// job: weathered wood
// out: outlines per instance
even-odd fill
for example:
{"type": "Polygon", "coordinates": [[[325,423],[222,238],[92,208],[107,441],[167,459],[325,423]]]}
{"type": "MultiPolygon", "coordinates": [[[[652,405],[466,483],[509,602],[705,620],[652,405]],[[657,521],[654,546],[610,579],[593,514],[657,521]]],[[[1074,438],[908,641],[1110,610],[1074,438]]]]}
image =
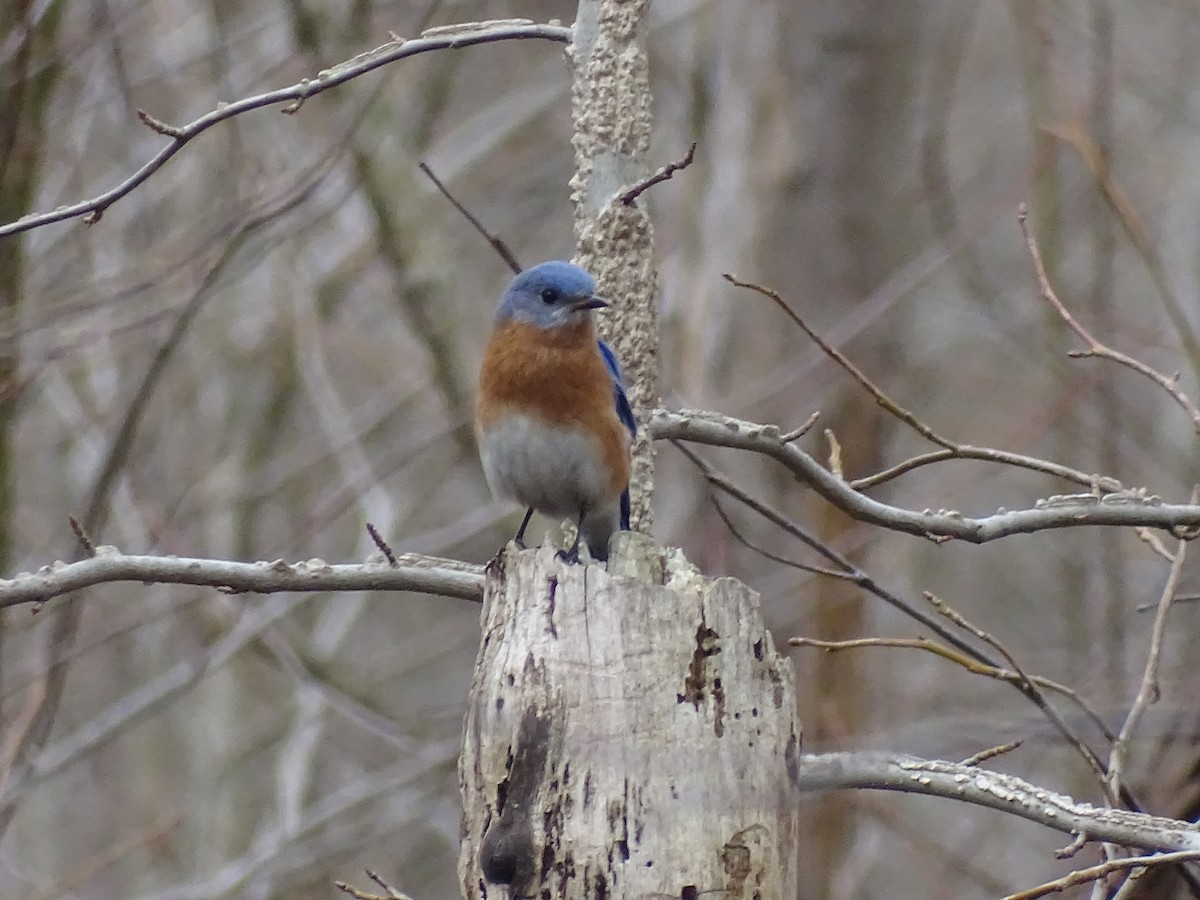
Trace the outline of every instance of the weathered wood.
{"type": "Polygon", "coordinates": [[[642,535],[623,533],[614,539],[608,572],[599,566],[565,566],[550,548],[518,552],[510,547],[489,567],[482,618],[482,638],[473,678],[460,765],[464,823],[459,871],[464,897],[629,898],[663,897],[786,898],[797,897],[797,764],[801,732],[796,721],[792,670],[764,627],[757,595],[735,579],[706,579],[676,550],[664,550],[642,535]]]}

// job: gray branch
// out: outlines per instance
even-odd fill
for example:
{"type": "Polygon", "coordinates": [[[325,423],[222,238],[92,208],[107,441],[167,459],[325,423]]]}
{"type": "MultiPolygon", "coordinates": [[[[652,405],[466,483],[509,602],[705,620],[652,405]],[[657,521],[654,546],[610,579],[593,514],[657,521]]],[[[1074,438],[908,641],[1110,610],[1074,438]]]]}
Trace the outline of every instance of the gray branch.
{"type": "Polygon", "coordinates": [[[96,556],[74,563],[55,562],[32,573],[22,573],[11,579],[0,579],[0,608],[31,602],[40,603],[70,592],[109,582],[131,581],[149,584],[171,583],[213,587],[235,593],[320,592],[335,591],[413,591],[477,601],[482,600],[483,568],[451,560],[408,554],[401,556],[395,569],[386,563],[331,564],[319,559],[290,563],[283,561],[237,562],[217,559],[127,555],[112,547],[96,547],[96,556]]]}
{"type": "Polygon", "coordinates": [[[801,756],[799,774],[801,791],[813,791],[838,788],[891,790],[952,799],[1006,812],[1069,834],[1086,834],[1087,839],[1156,851],[1200,851],[1200,826],[1179,820],[1082,803],[1009,775],[956,763],[885,753],[833,753],[801,756]]]}
{"type": "Polygon", "coordinates": [[[655,438],[681,440],[760,453],[777,460],[829,502],[857,520],[888,529],[931,538],[953,538],[975,543],[983,543],[1014,534],[1026,534],[1051,529],[1084,526],[1150,527],[1172,531],[1182,537],[1192,537],[1191,530],[1200,527],[1200,505],[1163,503],[1159,498],[1139,491],[1123,491],[1104,494],[1079,494],[1049,497],[1028,509],[1004,510],[979,518],[968,517],[955,510],[915,511],[881,503],[858,491],[805,452],[786,440],[777,426],[752,423],[707,412],[657,410],[650,423],[655,438]]]}
{"type": "MultiPolygon", "coordinates": [[[[956,538],[979,544],[1009,535],[1059,528],[1091,525],[1159,528],[1176,532],[1200,528],[1200,505],[1162,503],[1158,498],[1131,490],[1102,495],[1082,494],[1040,500],[1033,508],[999,512],[975,519],[952,510],[914,511],[884,504],[858,492],[804,451],[785,440],[778,427],[747,422],[710,413],[656,411],[650,424],[655,439],[676,439],[760,453],[776,459],[835,506],[859,520],[893,530],[931,538],[956,538]]],[[[127,555],[111,547],[98,547],[95,557],[72,563],[58,562],[0,581],[0,608],[27,603],[41,603],[70,592],[108,582],[173,583],[212,587],[236,593],[355,591],[412,591],[480,601],[483,589],[483,567],[455,561],[406,553],[395,568],[383,563],[331,564],[319,559],[297,562],[237,562],[217,559],[127,555]]]]}
{"type": "Polygon", "coordinates": [[[107,208],[149,179],[189,141],[216,124],[250,111],[283,103],[290,104],[281,111],[295,113],[306,99],[398,60],[431,51],[453,49],[498,41],[540,39],[567,44],[571,38],[571,28],[559,25],[539,24],[522,18],[468,23],[427,29],[418,39],[406,40],[399,37],[290,86],[228,103],[219,103],[216,109],[182,126],[171,126],[139,110],[139,118],[151,129],[170,138],[170,142],[134,173],[110,189],[90,199],[42,213],[32,214],[0,226],[0,237],[85,215],[89,224],[98,220],[107,208]]]}

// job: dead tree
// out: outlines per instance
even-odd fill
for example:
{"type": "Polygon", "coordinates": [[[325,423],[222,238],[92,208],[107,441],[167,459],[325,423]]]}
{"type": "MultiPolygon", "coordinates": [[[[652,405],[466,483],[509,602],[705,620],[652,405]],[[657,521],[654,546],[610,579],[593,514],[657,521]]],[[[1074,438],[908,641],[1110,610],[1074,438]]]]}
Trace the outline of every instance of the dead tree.
{"type": "Polygon", "coordinates": [[[460,769],[465,822],[459,869],[464,897],[553,897],[557,898],[670,897],[797,897],[799,732],[791,663],[778,653],[763,622],[757,595],[735,579],[706,579],[679,554],[635,535],[616,539],[610,567],[563,565],[552,548],[502,553],[488,570],[482,616],[482,640],[473,678],[460,769]]]}

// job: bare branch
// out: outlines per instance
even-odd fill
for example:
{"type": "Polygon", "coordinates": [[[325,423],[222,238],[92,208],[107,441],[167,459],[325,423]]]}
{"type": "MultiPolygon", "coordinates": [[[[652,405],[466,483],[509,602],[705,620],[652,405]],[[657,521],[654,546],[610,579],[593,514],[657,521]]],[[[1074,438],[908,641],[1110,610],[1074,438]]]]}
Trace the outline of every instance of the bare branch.
{"type": "Polygon", "coordinates": [[[483,568],[469,564],[413,554],[400,555],[397,568],[386,564],[329,564],[319,559],[290,563],[280,560],[269,562],[239,562],[217,559],[126,555],[112,547],[98,546],[94,557],[71,563],[56,562],[33,573],[22,573],[11,579],[0,579],[0,608],[27,603],[37,603],[87,587],[110,582],[130,581],[148,584],[171,583],[213,587],[236,593],[262,593],[384,590],[429,593],[479,602],[482,598],[483,568]]]}
{"type": "Polygon", "coordinates": [[[449,190],[435,174],[427,163],[423,161],[417,166],[432,182],[443,195],[455,208],[496,251],[515,274],[520,274],[522,268],[514,253],[503,240],[486,228],[479,219],[466,208],[449,190]]]}
{"type": "Polygon", "coordinates": [[[788,638],[788,645],[798,647],[810,647],[831,652],[868,648],[898,648],[922,650],[947,660],[975,674],[1020,686],[1035,685],[1061,694],[1079,705],[1094,723],[1103,726],[1103,722],[1081,697],[1070,687],[1043,676],[1036,675],[1030,676],[1016,670],[1003,668],[978,661],[957,650],[924,638],[864,638],[834,641],[803,637],[788,638]]]}
{"type": "Polygon", "coordinates": [[[306,99],[396,61],[428,51],[454,49],[497,41],[540,39],[566,44],[571,41],[572,29],[561,25],[537,24],[525,19],[507,19],[440,27],[426,30],[421,37],[413,40],[396,39],[320,72],[316,76],[287,87],[245,98],[236,102],[218,104],[216,109],[182,126],[171,126],[139,110],[139,118],[153,130],[171,138],[170,142],[134,173],[110,189],[92,198],[46,212],[28,215],[0,227],[0,237],[83,216],[89,224],[96,222],[107,208],[149,179],[188,142],[214,125],[244,113],[286,102],[285,112],[294,113],[306,99]]]}
{"type": "Polygon", "coordinates": [[[92,557],[96,555],[95,545],[87,531],[83,525],[73,514],[68,519],[69,524],[76,537],[85,556],[92,557]]]}
{"type": "Polygon", "coordinates": [[[1167,376],[1143,362],[1111,348],[1099,341],[1073,316],[1060,299],[1050,283],[1038,245],[1028,224],[1026,205],[1021,203],[1018,213],[1018,221],[1032,262],[1041,294],[1072,331],[1089,347],[1083,351],[1073,351],[1069,354],[1074,358],[1095,357],[1109,359],[1145,376],[1163,388],[1184,410],[1192,421],[1195,431],[1200,434],[1200,407],[1183,391],[1179,388],[1177,375],[1167,376]]]}
{"type": "Polygon", "coordinates": [[[957,444],[954,449],[943,449],[916,456],[874,474],[849,481],[852,487],[861,490],[877,486],[908,472],[927,465],[953,459],[985,461],[1041,472],[1092,489],[1114,492],[1124,489],[1122,483],[1116,479],[1106,475],[1086,473],[1055,462],[1025,455],[1002,450],[965,444],[957,444]]]}
{"type": "Polygon", "coordinates": [[[790,443],[804,436],[816,423],[820,414],[819,412],[813,412],[806,421],[796,428],[783,434],[780,438],[786,443],[790,443]]]}
{"type": "Polygon", "coordinates": [[[368,877],[378,885],[385,892],[381,895],[373,894],[362,891],[342,881],[335,882],[335,886],[340,890],[348,894],[356,900],[413,900],[409,896],[399,891],[386,882],[383,878],[369,868],[366,872],[368,877]]]}
{"type": "Polygon", "coordinates": [[[1150,856],[1132,857],[1112,859],[1091,867],[1075,870],[1065,876],[1030,889],[1006,896],[1003,900],[1030,900],[1063,891],[1070,887],[1098,880],[1116,872],[1131,869],[1141,869],[1148,866],[1180,863],[1200,859],[1200,851],[1181,851],[1150,856]]]}
{"type": "MultiPolygon", "coordinates": [[[[275,216],[301,202],[312,185],[307,175],[297,188],[290,188],[263,205],[228,238],[218,258],[207,268],[191,296],[175,316],[170,329],[153,354],[107,445],[90,486],[83,516],[72,527],[87,556],[95,556],[96,552],[88,532],[100,533],[108,516],[111,489],[128,461],[137,431],[147,408],[182,341],[211,295],[211,289],[226,265],[234,258],[248,236],[275,216]]],[[[50,666],[45,675],[46,683],[34,721],[24,734],[14,759],[30,760],[48,737],[62,697],[70,651],[77,637],[80,612],[76,605],[68,605],[56,611],[51,624],[50,655],[60,661],[50,666]]],[[[0,835],[7,829],[15,806],[9,804],[0,808],[0,835]]],[[[33,612],[38,612],[48,597],[34,603],[33,612]]],[[[319,162],[311,171],[318,171],[325,163],[319,162]]]]}
{"type": "Polygon", "coordinates": [[[789,645],[797,647],[811,647],[829,652],[878,647],[916,649],[931,653],[962,667],[969,672],[1013,685],[1046,714],[1048,719],[1063,736],[1077,748],[1093,769],[1101,765],[1090,749],[1071,730],[1038,689],[1043,689],[1057,693],[1073,701],[1106,738],[1114,739],[1110,729],[1088,702],[1071,687],[1039,675],[1028,675],[1018,668],[1006,669],[984,661],[983,655],[973,656],[954,648],[939,644],[926,638],[866,638],[832,641],[801,637],[793,637],[788,640],[789,645]]]}
{"type": "Polygon", "coordinates": [[[397,568],[398,564],[397,557],[392,549],[375,527],[373,523],[367,521],[366,528],[369,535],[376,546],[384,556],[389,564],[392,568],[397,568]]]}
{"type": "Polygon", "coordinates": [[[1190,539],[1192,530],[1200,526],[1200,505],[1163,503],[1159,498],[1139,491],[1055,496],[1039,501],[1034,508],[1001,512],[974,519],[954,510],[914,511],[884,504],[862,494],[823,467],[817,460],[792,444],[784,442],[778,426],[752,423],[703,411],[682,410],[675,412],[660,409],[652,416],[651,429],[657,439],[675,439],[756,452],[777,460],[834,506],[860,521],[897,531],[938,540],[957,539],[979,544],[1015,534],[1026,534],[1051,529],[1086,526],[1148,527],[1168,530],[1190,539]]]}
{"type": "Polygon", "coordinates": [[[1024,742],[1018,739],[982,750],[961,761],[962,766],[975,767],[988,760],[1014,751],[1020,748],[1024,742]]]}
{"type": "MultiPolygon", "coordinates": [[[[165,136],[178,139],[183,135],[181,129],[170,125],[157,119],[140,108],[136,110],[137,117],[148,127],[152,130],[165,136]]],[[[100,212],[96,211],[94,217],[89,220],[89,224],[99,220],[100,216],[100,212]]]]}
{"type": "MultiPolygon", "coordinates": [[[[925,591],[924,595],[938,612],[958,626],[993,648],[1005,659],[1017,677],[1016,683],[1045,714],[1056,728],[1077,751],[1093,771],[1109,802],[1116,805],[1120,793],[1119,789],[1114,789],[1107,777],[1108,773],[1103,763],[1089,745],[1070,728],[1060,715],[1045,699],[1038,684],[1025,673],[1010,651],[994,636],[975,625],[931,592],[925,591]]],[[[1080,700],[1080,705],[1089,713],[1092,719],[1107,736],[1112,735],[1100,717],[1080,700]]]]}
{"type": "Polygon", "coordinates": [[[1129,194],[1122,188],[1111,167],[1111,159],[1097,141],[1097,137],[1089,128],[1081,128],[1075,121],[1068,124],[1047,121],[1039,124],[1039,129],[1054,136],[1075,149],[1096,180],[1098,190],[1110,208],[1151,279],[1173,329],[1179,337],[1194,373],[1200,376],[1200,340],[1186,310],[1168,276],[1160,253],[1155,249],[1151,235],[1129,194]]]}
{"type": "Polygon", "coordinates": [[[671,179],[676,172],[687,168],[693,163],[697,145],[694,141],[685,155],[680,159],[664,166],[647,178],[638,183],[618,196],[617,200],[625,205],[630,205],[643,193],[651,187],[671,179]]]}
{"type": "MultiPolygon", "coordinates": [[[[1003,669],[985,654],[973,647],[898,595],[886,589],[832,548],[817,540],[780,512],[754,498],[677,441],[672,443],[701,470],[708,482],[764,517],[823,556],[842,571],[827,574],[847,579],[921,624],[947,642],[948,648],[923,638],[914,641],[875,639],[840,642],[816,642],[796,637],[790,642],[796,646],[811,645],[836,650],[867,646],[911,646],[937,654],[974,672],[1009,683],[1040,709],[1055,728],[1082,753],[1092,766],[1101,765],[1094,754],[1070,728],[1037,688],[1043,688],[1059,693],[1076,703],[1110,742],[1115,738],[1108,726],[1084,698],[1071,688],[1040,676],[1027,677],[1014,665],[1015,671],[1003,669]]],[[[1135,806],[1136,799],[1126,792],[1122,797],[1135,806]]],[[[967,623],[966,628],[972,635],[979,631],[967,623]]]]}
{"type": "MultiPolygon", "coordinates": [[[[1168,615],[1179,585],[1186,553],[1187,543],[1180,540],[1168,571],[1168,577],[1161,593],[1151,633],[1151,639],[1139,689],[1119,734],[1111,749],[1109,765],[1109,779],[1115,790],[1120,788],[1129,741],[1147,707],[1158,700],[1160,694],[1159,675],[1159,666],[1168,615]]],[[[1194,503],[1198,497],[1195,490],[1192,497],[1194,503]]]]}
{"type": "Polygon", "coordinates": [[[1095,489],[1118,491],[1123,487],[1118,480],[1104,476],[1084,473],[1059,464],[1015,453],[957,443],[936,432],[909,410],[900,406],[847,357],[831,345],[806,322],[779,293],[770,288],[743,280],[727,273],[722,276],[734,286],[746,288],[771,300],[829,357],[845,371],[883,408],[929,441],[940,446],[942,450],[918,456],[875,474],[850,482],[854,488],[861,489],[881,484],[909,471],[931,463],[956,458],[984,460],[1042,472],[1095,489]]]}
{"type": "Polygon", "coordinates": [[[798,779],[802,790],[813,791],[836,788],[891,790],[962,801],[1006,812],[1072,835],[1085,831],[1090,839],[1155,851],[1186,851],[1200,854],[1200,830],[1188,822],[1124,810],[1099,807],[1074,801],[1071,797],[1046,790],[1014,776],[945,761],[920,759],[898,753],[836,753],[801,756],[798,779]]]}
{"type": "Polygon", "coordinates": [[[856,566],[845,556],[818,539],[781,512],[751,495],[680,443],[672,441],[682,454],[700,469],[709,484],[725,493],[801,542],[833,564],[840,572],[830,572],[831,576],[845,578],[936,634],[964,655],[986,666],[995,666],[987,656],[964,641],[933,618],[897,594],[885,588],[856,566]]]}
{"type": "Polygon", "coordinates": [[[938,434],[909,411],[894,401],[877,386],[847,357],[827,342],[773,289],[741,279],[726,272],[723,277],[733,285],[748,289],[771,300],[828,356],[833,360],[875,399],[876,403],[931,442],[952,450],[956,444],[938,434]]]}

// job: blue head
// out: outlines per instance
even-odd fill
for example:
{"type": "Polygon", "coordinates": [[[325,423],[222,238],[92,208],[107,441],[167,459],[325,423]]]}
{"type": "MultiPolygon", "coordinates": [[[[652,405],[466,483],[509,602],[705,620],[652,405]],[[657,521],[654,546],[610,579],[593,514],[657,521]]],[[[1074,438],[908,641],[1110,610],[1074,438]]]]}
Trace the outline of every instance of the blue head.
{"type": "Polygon", "coordinates": [[[607,306],[606,302],[595,296],[595,281],[585,270],[566,262],[554,260],[542,263],[522,272],[511,282],[502,299],[496,315],[497,323],[511,319],[534,325],[545,330],[578,323],[586,319],[591,310],[607,306]]]}

